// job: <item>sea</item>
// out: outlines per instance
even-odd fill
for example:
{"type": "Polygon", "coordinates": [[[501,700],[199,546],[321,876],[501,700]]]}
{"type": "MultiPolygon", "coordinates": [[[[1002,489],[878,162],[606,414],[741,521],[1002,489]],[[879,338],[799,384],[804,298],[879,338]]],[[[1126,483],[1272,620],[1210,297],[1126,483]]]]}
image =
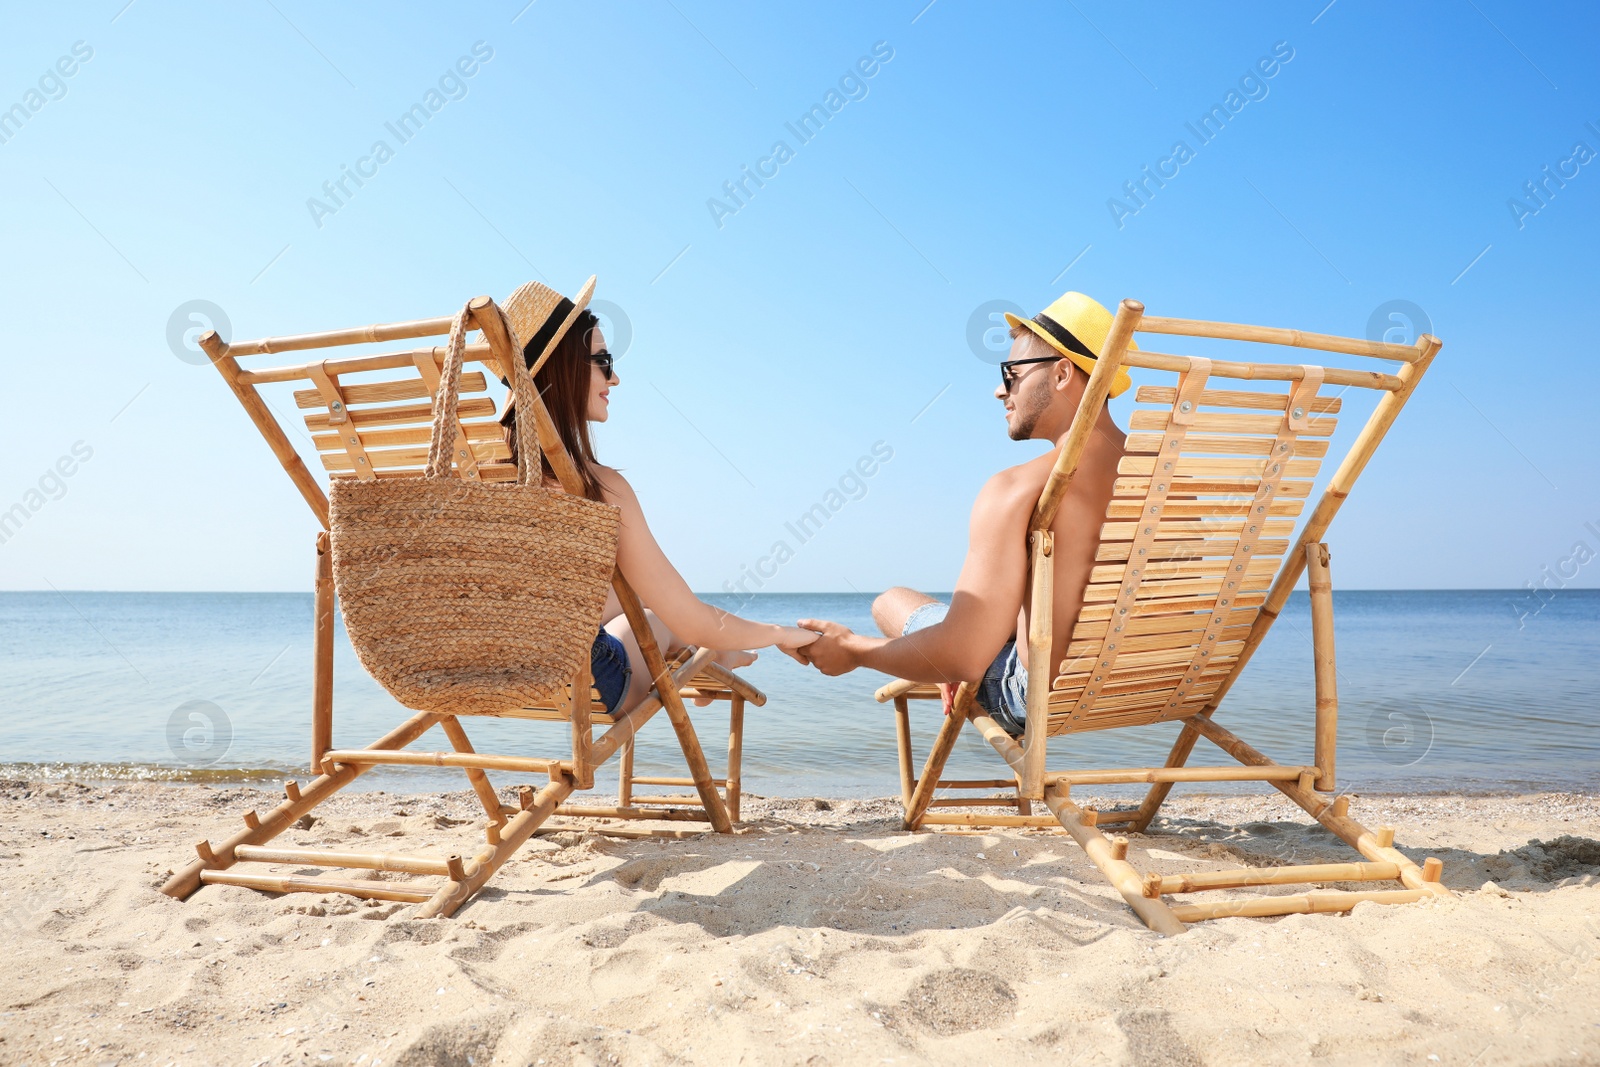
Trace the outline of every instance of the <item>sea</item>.
{"type": "MultiPolygon", "coordinates": [[[[14,779],[107,779],[205,784],[278,781],[309,776],[312,604],[310,594],[48,592],[0,592],[0,775],[14,779]]],[[[1583,791],[1600,789],[1600,590],[1557,590],[1536,598],[1524,590],[1335,591],[1340,788],[1365,793],[1583,791]]],[[[864,670],[830,679],[769,649],[744,673],[769,699],[746,713],[743,772],[745,794],[780,797],[886,796],[899,794],[893,707],[872,700],[886,676],[864,670]]],[[[1297,592],[1217,713],[1217,720],[1281,763],[1311,763],[1314,707],[1311,629],[1307,595],[1297,592]]],[[[335,651],[334,741],[337,747],[364,747],[409,715],[362,670],[340,626],[335,651]]],[[[1161,765],[1178,727],[1164,725],[1057,737],[1050,744],[1050,768],[1161,765]]],[[[749,600],[709,596],[706,600],[766,622],[828,618],[871,633],[870,595],[850,594],[761,594],[749,600]]],[[[565,725],[468,718],[465,727],[480,752],[566,756],[565,725]]],[[[351,789],[421,792],[467,788],[460,770],[377,768],[356,781],[351,789]]],[[[639,735],[636,774],[686,774],[671,726],[660,714],[639,735]]],[[[974,730],[966,730],[946,768],[946,778],[1003,778],[1004,765],[974,730]]],[[[727,746],[726,706],[690,711],[717,774],[727,746]]],[[[937,703],[913,704],[913,733],[919,767],[940,718],[937,703]]],[[[1201,740],[1192,763],[1229,766],[1230,758],[1201,740]]],[[[435,731],[419,747],[448,749],[435,731]]]]}

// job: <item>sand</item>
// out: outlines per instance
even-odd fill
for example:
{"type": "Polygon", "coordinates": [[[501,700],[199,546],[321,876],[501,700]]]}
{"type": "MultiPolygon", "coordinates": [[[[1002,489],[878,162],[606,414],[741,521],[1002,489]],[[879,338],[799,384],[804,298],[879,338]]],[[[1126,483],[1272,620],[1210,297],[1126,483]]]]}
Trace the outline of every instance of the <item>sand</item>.
{"type": "MultiPolygon", "coordinates": [[[[155,891],[201,837],[230,833],[245,808],[268,808],[276,798],[252,789],[137,784],[0,782],[5,964],[0,970],[0,1063],[489,1065],[536,1064],[985,1063],[1122,1064],[1600,1063],[1600,798],[1560,793],[1512,797],[1358,797],[1352,812],[1370,825],[1393,824],[1408,855],[1438,855],[1456,899],[1397,907],[1363,904],[1350,914],[1210,921],[1172,939],[1146,932],[1064,834],[1033,831],[904,834],[890,800],[748,801],[743,833],[678,840],[621,840],[572,831],[536,840],[453,920],[412,921],[416,906],[210,886],[181,903],[155,891]]],[[[1354,858],[1350,851],[1276,796],[1176,795],[1150,835],[1132,838],[1134,864],[1170,872],[1354,858]]],[[[304,846],[362,841],[370,849],[431,854],[470,847],[483,825],[470,792],[435,797],[353,792],[323,806],[321,822],[279,840],[304,846]]]]}

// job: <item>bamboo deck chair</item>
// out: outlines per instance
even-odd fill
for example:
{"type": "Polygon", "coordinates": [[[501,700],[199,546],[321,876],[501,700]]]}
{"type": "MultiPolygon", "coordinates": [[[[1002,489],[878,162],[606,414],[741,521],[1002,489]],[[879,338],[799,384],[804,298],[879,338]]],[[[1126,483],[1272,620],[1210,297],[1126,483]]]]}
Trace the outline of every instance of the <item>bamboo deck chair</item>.
{"type": "MultiPolygon", "coordinates": [[[[324,528],[316,537],[311,782],[285,782],[286,800],[264,815],[244,813],[244,827],[219,844],[198,842],[198,857],[164,884],[162,892],[183,899],[203,884],[230,884],[274,892],[338,893],[423,904],[418,917],[449,916],[472,896],[552,815],[589,819],[636,819],[699,822],[725,834],[739,818],[743,720],[746,704],[765,705],[765,694],[712,660],[713,650],[686,650],[669,662],[659,649],[640,602],[619,569],[612,582],[657,685],[642,705],[618,717],[593,710],[600,696],[592,689],[586,661],[554,704],[506,710],[502,717],[570,723],[570,755],[551,758],[478,753],[455,714],[417,713],[364,749],[335,748],[332,741],[334,607],[328,499],[257,387],[277,383],[306,383],[292,394],[319,457],[330,478],[420,478],[427,457],[432,405],[447,350],[443,345],[369,355],[348,355],[246,370],[239,358],[449,334],[452,316],[229,344],[211,330],[199,342],[324,528]],[[355,778],[376,766],[461,767],[488,818],[486,847],[472,856],[427,857],[270,847],[266,844],[355,778]],[[665,708],[691,773],[682,777],[637,776],[632,765],[637,730],[665,708]],[[683,703],[686,697],[728,702],[730,719],[727,776],[715,781],[683,703]],[[572,804],[572,793],[594,788],[595,769],[621,751],[618,803],[572,804]],[[434,884],[274,873],[273,867],[350,869],[438,876],[434,884]],[[486,771],[531,773],[549,777],[543,788],[519,787],[519,807],[503,805],[486,771]],[[437,725],[452,750],[432,753],[407,748],[437,725]],[[696,796],[640,796],[633,791],[638,786],[694,787],[696,796]],[[260,865],[266,873],[237,871],[236,864],[260,865]]],[[[459,478],[511,482],[516,476],[482,369],[469,369],[475,361],[499,376],[517,357],[499,311],[487,296],[471,301],[469,326],[481,339],[466,346],[468,369],[462,374],[454,471],[459,478]]],[[[566,491],[582,494],[582,483],[537,392],[533,404],[539,442],[566,491]]],[[[623,836],[688,836],[703,830],[604,829],[623,836]]]]}
{"type": "Polygon", "coordinates": [[[1449,894],[1439,883],[1441,864],[1431,857],[1421,868],[1393,847],[1393,829],[1368,830],[1348,814],[1348,797],[1334,795],[1337,712],[1332,597],[1324,533],[1439,349],[1441,341],[1426,334],[1409,346],[1248,325],[1144,316],[1141,303],[1123,300],[1029,527],[1030,618],[1026,730],[1020,744],[974,703],[974,684],[961,683],[920,776],[913,776],[908,700],[939,700],[938,687],[899,680],[880,688],[875,698],[895,705],[905,826],[1053,826],[1060,822],[1148,927],[1167,934],[1206,918],[1350,910],[1360,900],[1400,903],[1449,894]],[[1098,827],[1118,824],[1143,833],[1176,782],[1257,781],[1270,783],[1361,854],[1363,862],[1247,869],[1185,875],[1142,874],[1127,861],[1127,838],[1107,838],[1098,827]],[[1052,523],[1119,366],[1163,372],[1171,384],[1141,385],[1093,568],[1063,664],[1052,670],[1052,523]],[[1280,765],[1213,720],[1220,704],[1307,570],[1312,610],[1315,703],[1313,761],[1303,765],[1280,765]],[[1174,721],[1184,724],[1164,767],[1050,771],[1045,764],[1050,737],[1174,721]],[[1129,349],[1135,332],[1245,342],[1243,346],[1278,345],[1394,360],[1397,374],[1270,362],[1231,362],[1129,349]],[[1343,391],[1372,388],[1382,395],[1296,539],[1289,540],[1329,447],[1343,391]],[[1010,778],[946,782],[939,777],[960,731],[970,720],[1013,771],[1010,778]],[[1231,901],[1168,904],[1168,895],[1237,887],[1397,880],[1401,889],[1257,896],[1231,901]],[[1072,786],[1150,782],[1149,794],[1136,809],[1098,812],[1073,803],[1072,786]],[[1202,736],[1236,759],[1240,767],[1185,767],[1202,736]],[[1014,789],[1013,797],[935,797],[937,790],[1014,789]],[[947,809],[1013,806],[1011,815],[947,809]],[[1051,815],[1033,815],[1030,803],[1043,800],[1051,815]]]}

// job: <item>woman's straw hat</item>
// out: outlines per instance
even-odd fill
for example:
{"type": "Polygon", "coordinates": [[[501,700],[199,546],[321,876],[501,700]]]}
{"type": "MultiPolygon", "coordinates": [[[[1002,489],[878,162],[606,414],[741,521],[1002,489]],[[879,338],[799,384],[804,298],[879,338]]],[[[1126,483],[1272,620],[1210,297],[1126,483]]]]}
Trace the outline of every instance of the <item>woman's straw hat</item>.
{"type": "MultiPolygon", "coordinates": [[[[1068,291],[1031,320],[1022,319],[1008,312],[1004,315],[1008,325],[1025,327],[1087,374],[1092,374],[1096,363],[1097,354],[1103,347],[1113,321],[1113,313],[1086,294],[1068,291]]],[[[1132,384],[1126,369],[1118,367],[1108,394],[1112,397],[1118,396],[1132,384]]],[[[1130,339],[1128,347],[1137,351],[1138,345],[1130,339]]]]}
{"type": "MultiPolygon", "coordinates": [[[[512,328],[512,343],[522,354],[530,374],[535,374],[589,303],[596,285],[596,276],[591,276],[574,299],[569,299],[542,283],[531,281],[519,286],[501,305],[512,328]]],[[[506,422],[514,406],[514,397],[508,398],[506,410],[501,417],[501,422],[506,422]]]]}

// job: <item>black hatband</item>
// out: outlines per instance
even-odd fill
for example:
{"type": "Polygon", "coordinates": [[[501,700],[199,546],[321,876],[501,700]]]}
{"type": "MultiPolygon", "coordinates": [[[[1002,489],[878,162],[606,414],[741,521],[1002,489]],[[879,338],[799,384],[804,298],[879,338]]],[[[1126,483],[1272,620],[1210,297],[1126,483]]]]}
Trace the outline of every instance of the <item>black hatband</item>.
{"type": "Polygon", "coordinates": [[[1033,316],[1032,321],[1039,325],[1056,341],[1072,351],[1091,359],[1097,359],[1097,355],[1068,330],[1043,313],[1033,316]]]}

